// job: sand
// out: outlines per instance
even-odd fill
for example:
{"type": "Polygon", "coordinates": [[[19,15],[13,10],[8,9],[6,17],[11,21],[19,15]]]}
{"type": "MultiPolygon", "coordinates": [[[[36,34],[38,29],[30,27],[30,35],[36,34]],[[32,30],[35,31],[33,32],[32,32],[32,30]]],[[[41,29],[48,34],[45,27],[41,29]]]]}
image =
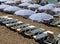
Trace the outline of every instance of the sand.
{"type": "MultiPolygon", "coordinates": [[[[10,30],[4,26],[1,26],[0,24],[0,44],[39,44],[33,39],[26,38],[16,32],[10,30]]],[[[17,19],[19,19],[19,21],[23,21],[24,23],[28,23],[28,24],[36,26],[38,28],[44,28],[46,32],[48,30],[55,32],[53,33],[56,35],[60,33],[60,28],[56,27],[53,27],[49,26],[39,23],[33,22],[27,19],[21,18],[23,17],[16,16],[12,14],[8,14],[1,12],[0,11],[0,16],[6,15],[4,16],[8,15],[12,15],[10,17],[17,19]]],[[[60,18],[55,18],[56,20],[60,20],[60,18]]]]}

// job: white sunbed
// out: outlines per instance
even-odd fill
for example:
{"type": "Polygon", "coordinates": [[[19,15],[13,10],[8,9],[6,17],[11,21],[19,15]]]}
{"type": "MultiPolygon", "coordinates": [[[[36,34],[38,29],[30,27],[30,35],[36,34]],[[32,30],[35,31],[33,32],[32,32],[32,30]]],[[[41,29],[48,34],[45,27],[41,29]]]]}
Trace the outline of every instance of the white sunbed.
{"type": "Polygon", "coordinates": [[[60,13],[55,13],[57,14],[53,15],[55,17],[60,17],[60,13]]]}
{"type": "Polygon", "coordinates": [[[35,35],[32,37],[36,40],[40,40],[45,38],[48,37],[47,33],[49,31],[47,31],[45,32],[44,32],[40,34],[35,35]]]}
{"type": "Polygon", "coordinates": [[[18,25],[22,22],[20,21],[18,21],[18,22],[6,24],[7,27],[10,27],[18,25]]]}
{"type": "Polygon", "coordinates": [[[19,20],[15,19],[13,19],[6,21],[2,22],[3,24],[7,24],[17,22],[19,20]]]}
{"type": "Polygon", "coordinates": [[[15,29],[13,30],[19,31],[23,28],[27,27],[29,25],[27,24],[21,23],[23,24],[11,27],[11,29],[15,29]]]}
{"type": "Polygon", "coordinates": [[[8,16],[0,16],[0,18],[8,18],[8,16]]]}
{"type": "Polygon", "coordinates": [[[60,25],[60,20],[58,21],[57,21],[50,23],[50,25],[55,26],[56,26],[60,25]]]}
{"type": "Polygon", "coordinates": [[[36,29],[36,27],[34,26],[28,26],[24,28],[21,29],[23,30],[17,29],[20,34],[22,31],[22,33],[27,32],[27,31],[36,29]]]}
{"type": "Polygon", "coordinates": [[[8,21],[14,18],[0,18],[0,21],[1,23],[5,21],[8,21]]]}
{"type": "Polygon", "coordinates": [[[31,31],[25,32],[25,35],[29,36],[38,35],[36,34],[41,33],[46,29],[41,28],[37,28],[37,29],[31,31]]]}

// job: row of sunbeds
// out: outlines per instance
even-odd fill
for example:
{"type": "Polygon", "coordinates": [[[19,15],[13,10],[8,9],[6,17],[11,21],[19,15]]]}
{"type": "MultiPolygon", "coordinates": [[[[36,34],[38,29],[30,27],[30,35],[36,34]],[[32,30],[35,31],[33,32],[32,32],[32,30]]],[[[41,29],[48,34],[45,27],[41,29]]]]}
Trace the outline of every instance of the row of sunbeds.
{"type": "MultiPolygon", "coordinates": [[[[15,19],[3,16],[0,16],[0,24],[3,25],[4,25],[8,28],[12,30],[16,31],[21,34],[22,34],[31,38],[34,38],[35,40],[39,40],[46,41],[48,37],[49,37],[49,33],[51,37],[54,37],[51,39],[55,39],[53,43],[53,41],[47,41],[48,43],[47,44],[50,42],[51,43],[57,44],[58,42],[58,37],[56,37],[56,40],[53,34],[50,34],[53,32],[49,31],[46,31],[45,33],[45,29],[41,28],[36,28],[35,26],[28,24],[21,22],[23,21],[18,21],[18,19],[15,19]],[[46,40],[45,40],[45,39],[46,39],[46,40]]],[[[47,42],[43,42],[45,43],[47,42]]],[[[49,38],[49,40],[50,40],[50,39],[49,38]]]]}

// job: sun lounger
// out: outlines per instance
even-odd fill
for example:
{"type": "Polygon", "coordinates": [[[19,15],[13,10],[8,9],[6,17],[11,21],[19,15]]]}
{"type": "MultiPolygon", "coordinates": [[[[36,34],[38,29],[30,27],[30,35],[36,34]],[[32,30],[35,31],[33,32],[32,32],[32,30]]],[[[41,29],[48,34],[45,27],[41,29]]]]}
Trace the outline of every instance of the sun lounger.
{"type": "Polygon", "coordinates": [[[47,32],[48,36],[47,39],[44,40],[44,43],[47,44],[58,44],[58,37],[54,35],[54,33],[50,31],[47,32]]]}
{"type": "Polygon", "coordinates": [[[13,19],[6,21],[2,22],[3,24],[7,24],[17,22],[19,20],[15,19],[13,19]]]}
{"type": "Polygon", "coordinates": [[[18,22],[6,24],[7,27],[12,27],[13,26],[20,25],[21,21],[18,21],[18,22]]]}
{"type": "Polygon", "coordinates": [[[36,34],[41,33],[46,29],[41,28],[37,28],[37,29],[31,31],[25,32],[25,35],[29,36],[38,35],[36,34]]]}
{"type": "Polygon", "coordinates": [[[27,26],[29,27],[22,28],[22,30],[17,29],[19,33],[23,33],[28,31],[31,30],[31,31],[37,28],[34,26],[27,26]]]}
{"type": "Polygon", "coordinates": [[[22,24],[11,27],[11,29],[13,29],[17,31],[20,31],[18,29],[22,30],[20,29],[27,27],[29,25],[27,24],[22,23],[22,24]]]}
{"type": "Polygon", "coordinates": [[[60,28],[60,25],[58,25],[56,26],[60,28]]]}
{"type": "Polygon", "coordinates": [[[0,23],[5,22],[3,21],[7,21],[12,19],[14,18],[0,18],[0,23]]]}
{"type": "Polygon", "coordinates": [[[12,19],[14,18],[3,17],[5,18],[1,17],[0,16],[0,20],[4,19],[8,20],[6,19],[12,19]]]}
{"type": "Polygon", "coordinates": [[[8,16],[0,16],[0,18],[8,18],[8,16]]]}
{"type": "Polygon", "coordinates": [[[36,40],[40,40],[45,38],[49,35],[47,35],[47,31],[42,33],[41,33],[33,36],[34,39],[36,40]]]}
{"type": "Polygon", "coordinates": [[[60,17],[60,13],[55,13],[57,14],[53,15],[55,17],[60,17]]]}
{"type": "Polygon", "coordinates": [[[58,21],[57,21],[50,23],[50,25],[55,26],[59,25],[60,24],[60,20],[58,21]]]}

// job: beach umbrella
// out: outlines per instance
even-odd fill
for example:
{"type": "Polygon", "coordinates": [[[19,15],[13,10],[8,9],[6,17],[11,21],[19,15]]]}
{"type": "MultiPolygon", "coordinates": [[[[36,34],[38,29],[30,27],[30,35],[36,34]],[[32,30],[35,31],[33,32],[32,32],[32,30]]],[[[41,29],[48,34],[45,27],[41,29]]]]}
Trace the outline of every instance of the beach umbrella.
{"type": "Polygon", "coordinates": [[[13,0],[16,1],[22,1],[20,0],[13,0]]]}
{"type": "Polygon", "coordinates": [[[11,6],[6,8],[5,7],[4,12],[13,13],[21,9],[22,8],[20,8],[16,6],[11,6]]]}
{"type": "Polygon", "coordinates": [[[5,4],[12,4],[16,2],[14,1],[9,1],[5,2],[5,4]]]}
{"type": "Polygon", "coordinates": [[[38,10],[51,10],[55,8],[55,4],[48,4],[44,6],[38,8],[38,10]]]}
{"type": "Polygon", "coordinates": [[[20,0],[11,0],[4,3],[7,4],[11,5],[17,3],[15,2],[20,2],[20,0]]]}
{"type": "Polygon", "coordinates": [[[55,11],[53,12],[60,13],[60,8],[56,8],[52,10],[55,11]]]}
{"type": "Polygon", "coordinates": [[[37,9],[42,6],[38,4],[32,4],[28,6],[28,10],[29,9],[33,11],[37,12],[37,9]]]}
{"type": "Polygon", "coordinates": [[[26,7],[26,8],[30,5],[32,4],[29,3],[24,3],[17,5],[22,8],[26,7]]]}
{"type": "Polygon", "coordinates": [[[29,3],[23,3],[21,4],[17,5],[19,6],[29,6],[31,4],[29,3]]]}
{"type": "Polygon", "coordinates": [[[31,15],[36,13],[35,12],[31,10],[21,10],[17,11],[13,14],[20,16],[27,18],[31,15]]]}
{"type": "Polygon", "coordinates": [[[28,2],[31,2],[33,0],[21,0],[21,2],[26,2],[24,3],[28,2]]]}
{"type": "Polygon", "coordinates": [[[0,0],[0,2],[5,2],[10,0],[0,0]]]}
{"type": "Polygon", "coordinates": [[[0,5],[0,11],[1,11],[6,8],[10,6],[11,5],[7,5],[4,4],[0,5]]]}
{"type": "Polygon", "coordinates": [[[48,20],[53,19],[53,16],[49,15],[51,14],[41,13],[37,13],[32,15],[28,18],[31,20],[37,22],[43,22],[45,20],[46,21],[50,21],[48,20]]]}
{"type": "Polygon", "coordinates": [[[37,4],[32,4],[27,7],[29,8],[38,8],[42,6],[38,4],[37,4]]]}

